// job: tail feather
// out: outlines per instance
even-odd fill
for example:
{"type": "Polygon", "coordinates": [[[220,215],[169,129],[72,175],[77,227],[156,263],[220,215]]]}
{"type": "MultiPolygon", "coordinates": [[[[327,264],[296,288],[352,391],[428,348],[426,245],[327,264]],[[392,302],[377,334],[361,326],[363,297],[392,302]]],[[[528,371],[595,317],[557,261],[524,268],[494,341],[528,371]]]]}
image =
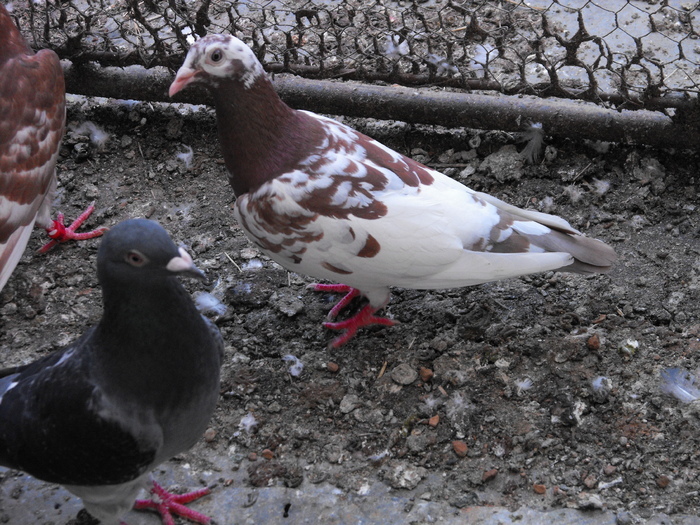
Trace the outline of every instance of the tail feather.
{"type": "Polygon", "coordinates": [[[570,254],[574,259],[573,264],[562,267],[560,270],[578,273],[604,273],[610,270],[617,258],[615,251],[608,245],[599,240],[576,234],[567,234],[553,229],[547,234],[539,236],[535,235],[527,236],[532,244],[541,248],[548,252],[562,252],[570,254]]]}

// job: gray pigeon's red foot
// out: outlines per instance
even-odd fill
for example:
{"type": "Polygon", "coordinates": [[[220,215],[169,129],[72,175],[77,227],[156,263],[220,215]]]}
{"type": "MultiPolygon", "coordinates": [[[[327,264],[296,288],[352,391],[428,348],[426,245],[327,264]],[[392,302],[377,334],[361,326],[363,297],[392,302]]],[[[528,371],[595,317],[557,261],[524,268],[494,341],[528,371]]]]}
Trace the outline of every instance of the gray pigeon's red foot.
{"type": "MultiPolygon", "coordinates": [[[[373,315],[379,310],[377,308],[373,308],[369,303],[356,314],[347,320],[336,322],[327,322],[323,323],[323,327],[335,330],[346,330],[343,334],[332,341],[330,346],[336,348],[341,346],[353,338],[359,328],[366,326],[374,325],[393,326],[399,322],[386,318],[373,315]]],[[[347,294],[340,302],[344,301],[350,294],[347,294]]]]}
{"type": "Polygon", "coordinates": [[[197,523],[205,525],[211,522],[211,518],[205,515],[184,506],[184,505],[210,493],[209,489],[205,488],[183,494],[174,494],[167,491],[154,480],[151,492],[153,495],[153,499],[147,500],[136,500],[133,508],[136,510],[147,509],[157,510],[161,516],[164,525],[175,525],[172,513],[197,523]]]}
{"type": "Polygon", "coordinates": [[[39,249],[39,253],[46,253],[58,244],[71,240],[83,240],[101,236],[109,229],[105,227],[101,227],[89,232],[79,233],[75,232],[87,219],[95,209],[94,202],[74,221],[68,226],[64,226],[64,213],[58,213],[50,228],[47,228],[47,233],[52,240],[39,249]]]}

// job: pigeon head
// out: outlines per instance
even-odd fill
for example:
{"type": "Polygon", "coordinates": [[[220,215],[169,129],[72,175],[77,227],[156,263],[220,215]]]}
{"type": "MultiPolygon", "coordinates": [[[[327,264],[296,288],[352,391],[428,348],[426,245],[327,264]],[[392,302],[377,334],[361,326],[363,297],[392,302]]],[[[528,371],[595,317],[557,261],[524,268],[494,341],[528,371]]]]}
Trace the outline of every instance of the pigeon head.
{"type": "Polygon", "coordinates": [[[111,228],[105,235],[98,252],[98,278],[102,283],[106,279],[125,282],[151,281],[179,274],[206,280],[204,273],[196,267],[188,253],[182,248],[177,247],[166,232],[157,222],[145,219],[131,219],[122,222],[111,228]]]}
{"type": "Polygon", "coordinates": [[[248,90],[252,87],[256,79],[265,74],[261,64],[251,49],[243,42],[237,38],[229,35],[211,34],[197,41],[190,49],[169,90],[169,97],[173,96],[187,86],[193,84],[201,84],[215,88],[224,80],[239,82],[248,90]]]}

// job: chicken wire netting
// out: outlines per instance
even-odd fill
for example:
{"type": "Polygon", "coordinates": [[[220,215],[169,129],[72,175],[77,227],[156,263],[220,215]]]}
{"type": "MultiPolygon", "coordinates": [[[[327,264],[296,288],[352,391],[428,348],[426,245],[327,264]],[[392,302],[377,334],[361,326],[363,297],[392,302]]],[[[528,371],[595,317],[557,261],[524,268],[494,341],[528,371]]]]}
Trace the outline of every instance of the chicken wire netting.
{"type": "Polygon", "coordinates": [[[629,109],[671,107],[695,99],[700,85],[699,2],[640,0],[436,0],[420,1],[372,0],[250,0],[235,2],[211,0],[31,0],[14,2],[11,7],[17,23],[34,48],[48,47],[74,63],[95,62],[102,66],[134,65],[179,67],[188,47],[198,37],[212,32],[232,33],[250,44],[269,71],[290,73],[312,78],[341,78],[409,85],[435,85],[523,94],[583,99],[629,109]]]}

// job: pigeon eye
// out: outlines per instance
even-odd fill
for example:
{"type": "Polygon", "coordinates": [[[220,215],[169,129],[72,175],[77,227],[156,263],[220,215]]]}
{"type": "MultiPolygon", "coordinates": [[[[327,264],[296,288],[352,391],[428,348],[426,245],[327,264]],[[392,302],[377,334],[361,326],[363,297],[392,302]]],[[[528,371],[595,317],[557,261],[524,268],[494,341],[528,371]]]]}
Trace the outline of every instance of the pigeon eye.
{"type": "Polygon", "coordinates": [[[223,54],[221,50],[220,49],[216,49],[211,53],[210,58],[214,63],[219,62],[223,58],[223,54]]]}
{"type": "Polygon", "coordinates": [[[127,263],[131,265],[136,267],[140,267],[144,265],[147,261],[146,257],[140,253],[136,251],[131,251],[126,254],[125,259],[127,263]]]}

